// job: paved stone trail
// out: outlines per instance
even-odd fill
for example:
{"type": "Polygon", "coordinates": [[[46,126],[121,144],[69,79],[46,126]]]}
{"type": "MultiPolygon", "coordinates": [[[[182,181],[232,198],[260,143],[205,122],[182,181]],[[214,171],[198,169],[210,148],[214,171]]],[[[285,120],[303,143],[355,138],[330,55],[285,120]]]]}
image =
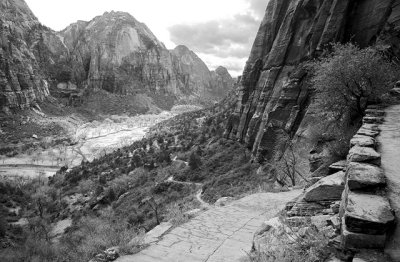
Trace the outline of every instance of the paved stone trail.
{"type": "Polygon", "coordinates": [[[389,254],[394,261],[400,261],[400,105],[387,107],[386,111],[385,122],[380,126],[381,130],[381,134],[378,138],[380,143],[380,149],[382,160],[382,167],[384,168],[387,181],[387,191],[390,203],[395,212],[397,222],[397,226],[390,236],[389,240],[386,245],[385,252],[389,254]]]}
{"type": "Polygon", "coordinates": [[[118,262],[194,262],[200,261],[205,262],[234,262],[246,257],[246,252],[250,251],[252,243],[253,235],[263,222],[275,216],[284,206],[288,202],[300,194],[302,190],[294,190],[294,191],[275,193],[260,193],[251,195],[238,200],[222,207],[215,207],[203,213],[184,224],[175,228],[161,238],[161,240],[138,253],[134,255],[123,256],[116,260],[118,262]]]}

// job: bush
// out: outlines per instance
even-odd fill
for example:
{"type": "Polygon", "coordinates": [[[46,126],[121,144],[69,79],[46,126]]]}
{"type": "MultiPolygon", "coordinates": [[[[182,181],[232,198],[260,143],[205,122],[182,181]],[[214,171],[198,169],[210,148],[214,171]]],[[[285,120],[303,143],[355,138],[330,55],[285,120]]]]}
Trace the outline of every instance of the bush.
{"type": "Polygon", "coordinates": [[[358,48],[352,44],[337,44],[333,46],[333,52],[328,56],[323,58],[319,61],[313,63],[314,75],[312,82],[314,87],[321,95],[320,99],[325,109],[340,112],[345,112],[349,110],[355,115],[362,116],[365,111],[367,100],[376,100],[391,88],[395,82],[398,74],[396,66],[384,58],[378,51],[371,47],[363,49],[358,48]]]}
{"type": "Polygon", "coordinates": [[[130,227],[126,221],[116,220],[115,214],[109,210],[105,210],[100,217],[85,217],[80,220],[77,225],[77,230],[71,232],[61,238],[60,245],[61,243],[60,257],[64,257],[66,261],[88,261],[94,256],[99,253],[110,247],[119,246],[122,253],[134,253],[139,246],[130,246],[129,242],[138,236],[139,232],[130,227]]]}
{"type": "Polygon", "coordinates": [[[0,214],[0,238],[1,238],[5,237],[7,228],[7,224],[6,219],[2,216],[4,215],[0,214]]]}
{"type": "Polygon", "coordinates": [[[201,160],[199,156],[196,154],[198,153],[192,152],[190,156],[189,157],[189,167],[193,170],[194,170],[200,167],[201,165],[201,160]]]}

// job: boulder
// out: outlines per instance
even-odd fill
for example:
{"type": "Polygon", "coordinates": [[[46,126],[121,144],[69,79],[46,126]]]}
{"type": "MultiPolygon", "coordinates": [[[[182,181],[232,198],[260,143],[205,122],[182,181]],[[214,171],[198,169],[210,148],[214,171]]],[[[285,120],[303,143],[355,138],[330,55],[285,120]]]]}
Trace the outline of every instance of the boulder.
{"type": "Polygon", "coordinates": [[[381,161],[381,155],[372,148],[368,147],[365,147],[355,146],[350,149],[348,156],[348,162],[362,162],[380,165],[381,161]]]}
{"type": "Polygon", "coordinates": [[[321,229],[328,226],[330,222],[331,218],[331,216],[329,215],[318,215],[316,216],[312,216],[311,219],[311,224],[315,226],[319,229],[321,229]]]}
{"type": "Polygon", "coordinates": [[[193,210],[186,211],[184,214],[186,217],[190,219],[196,216],[203,211],[201,210],[203,209],[191,209],[193,210]]]}
{"type": "Polygon", "coordinates": [[[396,87],[394,88],[389,91],[390,95],[398,97],[400,97],[400,88],[398,87],[396,87]]]}
{"type": "Polygon", "coordinates": [[[309,178],[305,186],[305,188],[308,188],[316,183],[321,179],[323,178],[321,177],[312,177],[310,178],[309,178]]]}
{"type": "Polygon", "coordinates": [[[216,201],[214,205],[217,206],[224,206],[228,204],[233,201],[233,198],[231,197],[222,197],[220,198],[216,201]]]}
{"type": "Polygon", "coordinates": [[[323,178],[316,183],[305,191],[304,200],[309,202],[313,202],[329,200],[339,200],[344,189],[344,178],[345,172],[341,171],[331,175],[323,178]]]}
{"type": "Polygon", "coordinates": [[[369,136],[361,135],[355,135],[350,141],[350,145],[351,147],[355,146],[366,147],[370,147],[375,148],[376,143],[375,139],[369,136]]]}
{"type": "Polygon", "coordinates": [[[278,217],[276,217],[264,222],[259,229],[255,232],[253,240],[253,249],[261,253],[271,251],[275,251],[289,235],[290,230],[288,228],[278,217]]]}
{"type": "Polygon", "coordinates": [[[384,173],[382,168],[373,165],[362,163],[350,162],[347,171],[347,182],[350,190],[371,189],[379,188],[385,186],[386,183],[384,173]]]}
{"type": "Polygon", "coordinates": [[[347,161],[346,160],[343,160],[336,162],[330,165],[329,168],[330,173],[334,174],[334,173],[345,170],[345,169],[347,165],[347,161]]]}
{"type": "Polygon", "coordinates": [[[116,260],[119,256],[119,247],[111,247],[99,254],[98,254],[92,259],[88,262],[108,262],[116,260]]]}
{"type": "Polygon", "coordinates": [[[356,233],[360,233],[374,235],[382,235],[386,233],[388,229],[393,223],[395,218],[394,218],[388,199],[382,196],[367,194],[356,193],[350,191],[348,195],[346,208],[345,206],[344,220],[348,231],[356,233]]]}

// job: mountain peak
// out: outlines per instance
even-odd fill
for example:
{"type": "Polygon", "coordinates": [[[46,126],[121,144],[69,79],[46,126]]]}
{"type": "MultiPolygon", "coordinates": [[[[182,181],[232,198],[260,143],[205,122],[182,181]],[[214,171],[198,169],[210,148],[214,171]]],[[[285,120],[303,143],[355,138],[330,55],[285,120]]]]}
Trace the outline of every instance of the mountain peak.
{"type": "Polygon", "coordinates": [[[225,67],[221,66],[218,66],[215,70],[215,72],[219,75],[230,75],[228,71],[225,67]]]}

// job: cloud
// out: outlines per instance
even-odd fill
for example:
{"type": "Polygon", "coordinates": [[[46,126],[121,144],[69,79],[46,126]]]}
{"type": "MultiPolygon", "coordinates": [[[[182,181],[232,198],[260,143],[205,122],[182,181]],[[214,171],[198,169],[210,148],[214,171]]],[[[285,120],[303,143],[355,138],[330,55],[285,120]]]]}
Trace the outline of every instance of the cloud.
{"type": "Polygon", "coordinates": [[[249,13],[245,14],[237,14],[231,19],[217,20],[213,20],[201,23],[191,24],[181,24],[175,25],[169,28],[169,29],[171,39],[176,45],[183,44],[196,52],[199,52],[207,54],[214,54],[220,57],[235,57],[242,58],[249,55],[249,50],[256,34],[259,25],[259,21],[249,13]]]}
{"type": "Polygon", "coordinates": [[[239,13],[233,16],[233,17],[196,23],[178,24],[172,26],[168,28],[171,41],[177,45],[185,45],[198,54],[202,54],[202,57],[207,56],[206,64],[211,68],[215,66],[217,62],[226,67],[232,72],[238,75],[238,71],[242,69],[250,53],[251,48],[258,30],[260,22],[264,15],[268,0],[246,0],[248,7],[244,13],[239,13]]]}
{"type": "Polygon", "coordinates": [[[267,5],[269,1],[270,0],[249,0],[250,8],[252,12],[253,12],[256,17],[261,19],[264,15],[267,5]]]}

